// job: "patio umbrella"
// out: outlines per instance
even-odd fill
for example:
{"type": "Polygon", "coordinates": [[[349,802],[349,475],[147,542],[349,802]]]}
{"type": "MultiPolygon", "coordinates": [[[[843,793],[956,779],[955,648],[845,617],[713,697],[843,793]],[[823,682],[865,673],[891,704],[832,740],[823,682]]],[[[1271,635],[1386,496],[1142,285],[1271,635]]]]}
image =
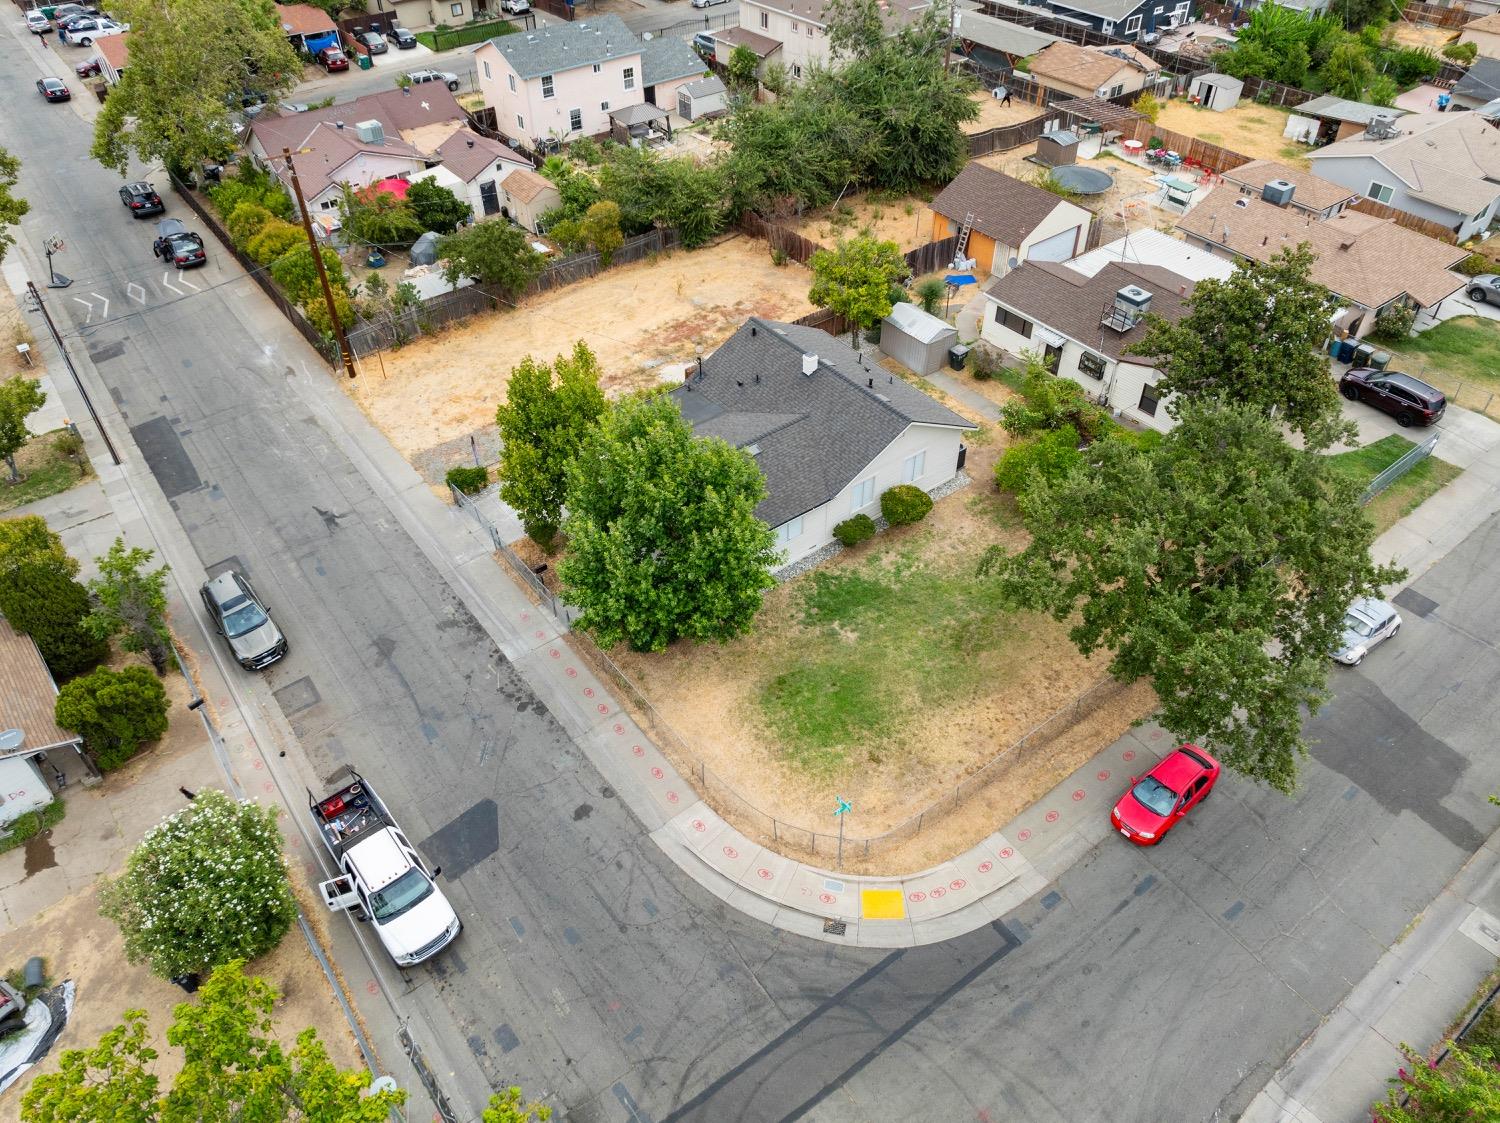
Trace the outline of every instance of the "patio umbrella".
{"type": "Polygon", "coordinates": [[[386,192],[399,199],[404,200],[411,184],[407,180],[394,177],[390,177],[381,180],[372,185],[374,190],[386,192]]]}

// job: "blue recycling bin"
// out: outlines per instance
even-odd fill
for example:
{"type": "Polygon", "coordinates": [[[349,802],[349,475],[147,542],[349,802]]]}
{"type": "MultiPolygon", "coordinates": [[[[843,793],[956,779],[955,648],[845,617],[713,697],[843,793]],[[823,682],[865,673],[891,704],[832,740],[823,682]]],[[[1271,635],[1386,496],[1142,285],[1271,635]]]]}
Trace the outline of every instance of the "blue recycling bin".
{"type": "Polygon", "coordinates": [[[1338,342],[1338,347],[1335,357],[1339,362],[1348,363],[1352,362],[1355,354],[1356,346],[1355,342],[1347,339],[1338,342]]]}

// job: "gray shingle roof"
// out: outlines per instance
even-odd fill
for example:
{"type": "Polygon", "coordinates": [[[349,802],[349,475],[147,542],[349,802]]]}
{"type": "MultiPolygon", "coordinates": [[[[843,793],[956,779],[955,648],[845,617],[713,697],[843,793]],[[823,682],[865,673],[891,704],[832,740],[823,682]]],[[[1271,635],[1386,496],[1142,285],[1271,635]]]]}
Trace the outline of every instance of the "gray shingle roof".
{"type": "Polygon", "coordinates": [[[642,56],[643,86],[652,86],[659,83],[692,76],[702,76],[708,69],[707,65],[685,40],[674,36],[658,35],[639,44],[642,56]]]}
{"type": "Polygon", "coordinates": [[[488,40],[488,44],[496,48],[523,79],[529,79],[642,53],[642,45],[617,15],[607,14],[575,22],[548,24],[523,34],[513,34],[488,40]]]}
{"type": "Polygon", "coordinates": [[[767,495],[755,512],[773,528],[830,500],[858,476],[876,456],[913,423],[971,429],[977,427],[911,385],[875,366],[865,370],[851,346],[815,328],[751,318],[712,354],[703,358],[703,372],[671,392],[698,435],[719,437],[738,447],[758,446],[756,459],[766,479],[767,495]],[[811,377],[802,374],[803,354],[818,355],[818,368],[811,377]]]}
{"type": "Polygon", "coordinates": [[[1454,97],[1471,99],[1481,103],[1486,103],[1500,96],[1500,60],[1483,57],[1478,57],[1464,76],[1454,87],[1453,92],[1454,97]]]}
{"type": "Polygon", "coordinates": [[[727,88],[717,76],[704,78],[685,84],[681,89],[693,98],[705,97],[727,92],[727,88]]]}

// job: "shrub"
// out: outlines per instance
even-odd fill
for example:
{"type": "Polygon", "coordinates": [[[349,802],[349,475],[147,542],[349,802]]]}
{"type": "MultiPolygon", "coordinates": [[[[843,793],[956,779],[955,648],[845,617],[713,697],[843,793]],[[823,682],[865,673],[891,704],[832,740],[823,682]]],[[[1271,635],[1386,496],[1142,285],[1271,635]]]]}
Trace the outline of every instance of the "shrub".
{"type": "Polygon", "coordinates": [[[253,238],[269,223],[276,218],[269,210],[259,203],[247,201],[238,204],[226,218],[225,225],[233,244],[238,248],[245,249],[253,238]]]}
{"type": "Polygon", "coordinates": [[[290,219],[293,213],[292,200],[287,191],[264,170],[258,167],[248,157],[240,161],[236,175],[209,189],[207,193],[211,202],[221,217],[227,219],[240,204],[248,202],[258,204],[279,218],[290,219]]]}
{"type": "Polygon", "coordinates": [[[91,612],[92,604],[86,589],[69,575],[68,571],[54,559],[34,555],[34,560],[25,560],[0,573],[0,611],[16,631],[29,635],[36,643],[55,680],[66,680],[96,666],[109,655],[108,642],[94,637],[81,623],[91,612]]]}
{"type": "Polygon", "coordinates": [[[943,281],[937,278],[929,278],[922,281],[915,287],[914,292],[917,302],[923,311],[931,315],[937,315],[946,294],[946,287],[943,281]]]}
{"type": "Polygon", "coordinates": [[[1476,276],[1490,272],[1492,268],[1492,263],[1484,254],[1472,253],[1454,267],[1457,271],[1467,276],[1476,276]]]}
{"type": "Polygon", "coordinates": [[[234,800],[218,790],[200,791],[190,806],[162,820],[130,855],[124,874],[103,889],[101,912],[119,925],[130,962],[145,962],[153,973],[164,978],[206,971],[237,959],[254,959],[275,947],[290,927],[298,912],[282,856],[282,837],[276,823],[277,810],[234,800]]]}
{"type": "Polygon", "coordinates": [[[1468,42],[1466,43],[1451,43],[1444,46],[1441,53],[1445,57],[1461,65],[1471,65],[1478,56],[1478,43],[1468,42]]]}
{"type": "Polygon", "coordinates": [[[1038,478],[1051,482],[1063,479],[1083,463],[1083,457],[1078,447],[1078,432],[1069,425],[1014,442],[1002,456],[995,466],[995,480],[999,488],[1019,496],[1024,494],[1032,482],[1038,478]]]}
{"type": "Polygon", "coordinates": [[[166,730],[168,700],[161,682],[150,669],[136,664],[117,672],[103,667],[66,684],[60,689],[55,705],[55,719],[58,725],[81,735],[102,771],[108,771],[120,767],[135,755],[142,743],[159,738],[166,730]]]}
{"type": "Polygon", "coordinates": [[[933,509],[933,501],[923,490],[911,484],[901,484],[886,491],[881,495],[880,502],[882,515],[891,526],[908,525],[922,520],[933,509]]]}
{"type": "Polygon", "coordinates": [[[306,241],[305,233],[299,225],[272,217],[245,245],[245,252],[258,264],[269,265],[306,241]]]}
{"type": "Polygon", "coordinates": [[[842,521],[834,527],[832,533],[836,540],[846,548],[851,548],[873,537],[876,533],[876,523],[866,514],[857,514],[849,519],[842,521]]]}
{"type": "Polygon", "coordinates": [[[1132,109],[1136,112],[1141,114],[1151,122],[1155,124],[1164,106],[1159,98],[1147,90],[1141,94],[1132,104],[1132,109]]]}
{"type": "Polygon", "coordinates": [[[488,486],[489,478],[488,468],[481,466],[471,467],[459,466],[448,470],[444,479],[450,486],[467,495],[477,494],[488,486]]]}
{"type": "Polygon", "coordinates": [[[771,260],[774,266],[778,268],[787,265],[789,258],[787,252],[779,247],[772,247],[770,252],[771,260]]]}
{"type": "Polygon", "coordinates": [[[1407,340],[1411,335],[1416,316],[1416,309],[1409,305],[1399,303],[1378,316],[1371,334],[1380,341],[1395,344],[1399,344],[1407,340]]]}
{"type": "Polygon", "coordinates": [[[78,460],[84,452],[85,445],[80,433],[70,429],[61,430],[53,439],[52,446],[55,452],[59,455],[72,460],[78,460]]]}

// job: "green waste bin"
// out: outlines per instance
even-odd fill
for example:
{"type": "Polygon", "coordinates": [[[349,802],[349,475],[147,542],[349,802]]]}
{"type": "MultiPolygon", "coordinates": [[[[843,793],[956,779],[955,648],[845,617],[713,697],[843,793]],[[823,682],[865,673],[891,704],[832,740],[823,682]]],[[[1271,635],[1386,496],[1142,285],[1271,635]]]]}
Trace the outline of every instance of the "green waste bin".
{"type": "Polygon", "coordinates": [[[368,70],[372,69],[373,64],[369,55],[361,53],[356,56],[359,69],[364,70],[368,70]]]}

